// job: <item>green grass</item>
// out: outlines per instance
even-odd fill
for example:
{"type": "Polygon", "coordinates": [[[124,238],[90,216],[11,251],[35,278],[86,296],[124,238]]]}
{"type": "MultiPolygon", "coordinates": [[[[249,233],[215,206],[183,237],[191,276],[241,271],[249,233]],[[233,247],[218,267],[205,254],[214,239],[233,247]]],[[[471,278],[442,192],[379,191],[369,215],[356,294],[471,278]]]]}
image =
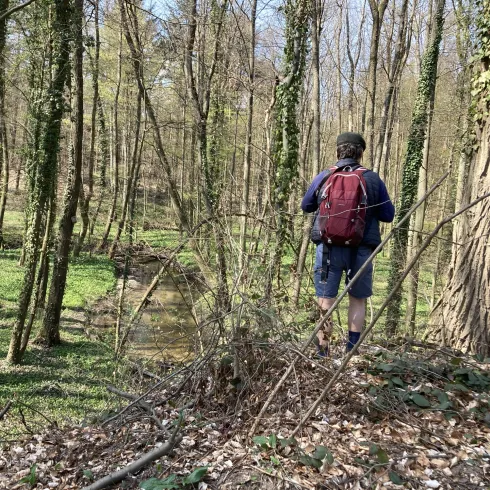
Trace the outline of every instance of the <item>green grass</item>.
{"type": "Polygon", "coordinates": [[[65,309],[62,322],[62,345],[47,350],[36,346],[29,346],[21,366],[8,366],[4,360],[8,350],[11,328],[15,319],[16,303],[22,283],[23,269],[18,266],[19,250],[0,252],[0,407],[4,406],[8,400],[14,400],[14,406],[9,413],[8,419],[0,424],[0,440],[14,437],[47,424],[42,415],[60,425],[69,420],[78,422],[98,414],[114,405],[113,400],[108,394],[104,384],[114,381],[114,375],[118,370],[111,351],[99,342],[87,339],[82,328],[83,317],[79,311],[115,287],[114,264],[104,256],[90,257],[84,254],[71,262],[67,279],[67,286],[64,302],[65,309]],[[21,412],[24,416],[27,428],[22,423],[21,412]]]}

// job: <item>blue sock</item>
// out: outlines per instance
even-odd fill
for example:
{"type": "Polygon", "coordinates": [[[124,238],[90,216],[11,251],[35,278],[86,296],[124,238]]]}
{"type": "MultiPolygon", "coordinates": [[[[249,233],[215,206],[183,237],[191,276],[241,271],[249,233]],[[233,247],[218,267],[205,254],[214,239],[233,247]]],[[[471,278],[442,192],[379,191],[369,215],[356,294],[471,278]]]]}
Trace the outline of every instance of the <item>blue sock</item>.
{"type": "Polygon", "coordinates": [[[350,352],[358,341],[360,337],[361,333],[357,332],[349,331],[348,334],[348,340],[346,348],[346,352],[350,352]]]}

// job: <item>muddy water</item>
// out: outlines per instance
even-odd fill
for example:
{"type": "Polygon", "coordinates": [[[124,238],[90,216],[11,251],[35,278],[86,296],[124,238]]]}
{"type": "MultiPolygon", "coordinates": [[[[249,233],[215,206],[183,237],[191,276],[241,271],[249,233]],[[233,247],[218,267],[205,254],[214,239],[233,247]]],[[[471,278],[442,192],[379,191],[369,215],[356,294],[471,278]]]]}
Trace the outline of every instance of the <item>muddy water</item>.
{"type": "MultiPolygon", "coordinates": [[[[196,328],[195,323],[190,312],[192,283],[187,283],[184,277],[176,272],[163,277],[145,309],[138,323],[134,326],[130,339],[128,353],[133,359],[148,358],[159,361],[170,360],[177,360],[181,361],[190,358],[194,349],[196,328]]],[[[138,264],[130,270],[125,297],[126,304],[135,307],[140,301],[142,296],[161,266],[159,260],[138,264]]],[[[122,278],[117,286],[121,287],[122,278]]]]}

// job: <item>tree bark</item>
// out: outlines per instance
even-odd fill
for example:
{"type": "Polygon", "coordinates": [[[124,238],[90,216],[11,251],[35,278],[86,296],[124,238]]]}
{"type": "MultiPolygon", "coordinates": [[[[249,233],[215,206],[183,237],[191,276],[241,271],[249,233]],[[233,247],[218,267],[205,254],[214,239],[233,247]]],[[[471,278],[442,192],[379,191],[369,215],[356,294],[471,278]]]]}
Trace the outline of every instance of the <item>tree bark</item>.
{"type": "Polygon", "coordinates": [[[372,17],[372,22],[371,41],[368,72],[368,86],[367,90],[369,106],[368,112],[367,131],[367,139],[371,169],[374,165],[374,155],[375,151],[374,144],[374,135],[375,113],[376,103],[377,81],[377,73],[378,57],[381,29],[382,24],[385,12],[388,4],[388,0],[369,0],[369,4],[372,17]]]}
{"type": "Polygon", "coordinates": [[[83,145],[83,33],[83,0],[74,0],[74,7],[72,17],[72,31],[74,46],[73,68],[74,72],[74,84],[72,134],[73,141],[72,150],[72,156],[68,170],[69,174],[64,201],[64,207],[59,226],[57,250],[55,255],[48,301],[42,326],[38,339],[50,346],[60,343],[60,323],[61,309],[65,290],[69,255],[74,224],[75,224],[81,181],[82,155],[83,145]]]}
{"type": "Polygon", "coordinates": [[[247,125],[246,141],[244,154],[243,177],[243,187],[241,207],[241,213],[244,215],[241,217],[240,240],[240,250],[239,265],[241,270],[247,262],[246,257],[247,239],[246,241],[247,229],[247,219],[246,215],[248,211],[250,188],[250,180],[252,149],[253,117],[254,103],[255,51],[255,31],[257,4],[257,0],[252,0],[250,19],[250,38],[248,62],[249,76],[249,93],[248,102],[247,125]]]}
{"type": "MultiPolygon", "coordinates": [[[[453,249],[448,279],[441,298],[432,313],[430,320],[432,330],[430,336],[445,345],[468,352],[479,354],[486,357],[490,355],[490,255],[488,251],[488,237],[490,233],[490,199],[482,201],[468,213],[465,220],[459,220],[459,245],[453,249]]],[[[490,4],[486,2],[478,2],[479,10],[477,20],[478,46],[477,55],[480,61],[472,83],[475,99],[476,137],[472,145],[477,148],[471,163],[468,176],[468,202],[490,190],[490,118],[488,114],[490,107],[490,41],[488,37],[488,27],[490,23],[490,4]]]]}
{"type": "Polygon", "coordinates": [[[94,0],[95,48],[92,71],[93,98],[92,102],[91,123],[91,132],[90,145],[87,174],[87,189],[86,193],[82,182],[80,189],[80,213],[82,220],[82,227],[80,231],[78,239],[75,244],[73,250],[73,255],[77,258],[82,248],[87,234],[90,230],[90,219],[89,214],[90,202],[93,196],[94,190],[94,170],[96,154],[95,144],[96,138],[97,116],[99,97],[99,66],[100,48],[99,25],[99,0],[94,0]]]}
{"type": "Polygon", "coordinates": [[[121,150],[119,128],[119,100],[122,75],[122,27],[121,29],[119,38],[117,79],[113,111],[113,158],[114,162],[113,167],[113,176],[112,199],[103,235],[100,243],[97,249],[102,250],[106,248],[112,224],[115,218],[119,188],[119,171],[121,160],[121,150]]]}

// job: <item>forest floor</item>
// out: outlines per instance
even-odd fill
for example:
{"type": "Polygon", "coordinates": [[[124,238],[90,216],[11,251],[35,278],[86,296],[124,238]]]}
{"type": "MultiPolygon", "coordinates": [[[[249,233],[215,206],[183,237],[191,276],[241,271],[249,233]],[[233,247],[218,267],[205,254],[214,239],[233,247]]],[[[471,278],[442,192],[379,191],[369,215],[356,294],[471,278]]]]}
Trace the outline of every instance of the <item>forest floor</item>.
{"type": "Polygon", "coordinates": [[[364,346],[362,355],[356,357],[315,413],[293,439],[289,437],[300,418],[318,395],[338,364],[336,358],[318,361],[302,356],[296,363],[294,373],[277,395],[253,437],[249,438],[248,433],[261,406],[295,355],[284,346],[260,344],[249,361],[255,367],[239,392],[231,384],[232,374],[217,352],[213,358],[170,372],[161,371],[162,381],[140,387],[144,403],[122,404],[118,416],[106,413],[96,423],[58,427],[51,425],[8,446],[0,455],[0,488],[46,488],[73,489],[87,487],[95,481],[132,462],[169,439],[171,432],[178,430],[182,438],[170,455],[152,463],[112,488],[176,489],[191,488],[209,489],[234,488],[269,489],[285,488],[310,489],[412,488],[469,489],[490,488],[490,381],[489,364],[448,351],[406,345],[398,352],[378,346],[364,346]]]}

